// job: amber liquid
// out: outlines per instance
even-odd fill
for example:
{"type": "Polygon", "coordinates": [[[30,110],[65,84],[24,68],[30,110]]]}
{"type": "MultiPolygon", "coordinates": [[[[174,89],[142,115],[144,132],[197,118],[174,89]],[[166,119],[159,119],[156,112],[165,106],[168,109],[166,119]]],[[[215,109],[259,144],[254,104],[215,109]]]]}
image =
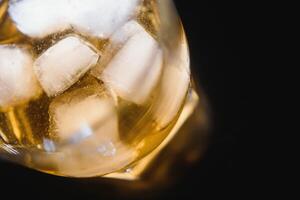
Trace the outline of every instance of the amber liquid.
{"type": "MultiPolygon", "coordinates": [[[[60,142],[52,125],[50,105],[60,96],[65,95],[72,94],[73,91],[80,90],[92,90],[96,87],[103,88],[103,82],[93,77],[89,71],[79,80],[68,89],[58,96],[52,97],[48,97],[46,93],[42,92],[29,101],[21,102],[16,105],[10,107],[0,108],[0,139],[4,144],[8,144],[18,148],[35,148],[42,151],[46,149],[43,144],[44,139],[60,142]]],[[[141,105],[136,104],[117,96],[117,109],[119,136],[120,140],[136,152],[136,160],[146,155],[158,146],[167,136],[176,122],[184,104],[184,97],[177,114],[167,124],[162,126],[159,120],[155,117],[152,109],[154,104],[159,104],[161,100],[160,95],[162,90],[161,85],[167,72],[168,62],[164,62],[163,70],[160,75],[159,80],[146,102],[141,105]]],[[[38,57],[55,43],[60,40],[71,34],[77,34],[98,49],[100,52],[105,50],[110,41],[109,38],[97,38],[83,35],[71,29],[58,33],[56,33],[41,39],[35,38],[31,38],[18,31],[7,11],[8,5],[8,1],[2,1],[0,8],[0,45],[7,45],[11,44],[18,45],[28,49],[34,57],[38,57]]],[[[158,22],[157,9],[154,1],[144,1],[143,5],[141,6],[137,20],[155,39],[159,38],[158,31],[158,22]]],[[[60,175],[55,166],[43,166],[40,170],[60,175]]],[[[187,48],[183,30],[177,42],[184,44],[181,48],[187,48]]]]}

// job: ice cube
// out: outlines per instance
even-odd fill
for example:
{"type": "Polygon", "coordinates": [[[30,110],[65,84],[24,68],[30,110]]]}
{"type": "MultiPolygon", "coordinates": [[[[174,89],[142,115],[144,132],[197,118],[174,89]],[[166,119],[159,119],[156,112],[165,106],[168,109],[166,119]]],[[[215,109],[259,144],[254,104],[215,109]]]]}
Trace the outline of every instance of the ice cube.
{"type": "Polygon", "coordinates": [[[33,62],[32,56],[24,49],[14,46],[4,45],[0,45],[0,107],[4,107],[11,106],[22,102],[27,101],[36,96],[40,93],[40,88],[35,76],[33,70],[32,66],[33,62]]]}
{"type": "Polygon", "coordinates": [[[52,104],[53,122],[56,128],[58,138],[63,141],[66,141],[70,143],[77,143],[84,139],[89,137],[94,134],[97,134],[97,138],[101,141],[115,141],[118,137],[118,124],[116,112],[113,103],[109,99],[100,97],[96,94],[94,95],[88,96],[82,99],[75,99],[78,97],[70,98],[65,98],[71,102],[65,102],[60,98],[52,104]]]}
{"type": "Polygon", "coordinates": [[[40,82],[43,88],[48,95],[49,96],[54,96],[59,94],[63,92],[70,87],[77,81],[92,67],[98,62],[99,56],[93,49],[91,45],[78,38],[74,36],[69,36],[51,47],[45,52],[35,61],[34,66],[35,71],[40,82]]]}
{"type": "Polygon", "coordinates": [[[187,47],[184,42],[178,49],[173,52],[176,52],[167,59],[168,61],[165,66],[166,66],[163,73],[162,80],[160,85],[160,89],[157,98],[157,102],[153,105],[152,109],[154,116],[158,123],[161,127],[165,127],[175,118],[183,104],[189,88],[190,82],[190,67],[189,52],[187,47]]]}
{"type": "Polygon", "coordinates": [[[58,143],[57,150],[63,154],[62,160],[54,160],[62,174],[63,173],[70,174],[77,176],[93,174],[103,174],[120,169],[133,161],[134,152],[119,139],[117,110],[116,110],[114,101],[109,92],[105,89],[103,84],[99,84],[95,79],[95,81],[71,90],[55,98],[49,107],[50,121],[50,134],[57,138],[58,143]]]}
{"type": "Polygon", "coordinates": [[[111,44],[103,55],[103,62],[101,61],[99,66],[94,69],[93,74],[97,77],[102,80],[118,94],[121,97],[129,101],[131,101],[137,104],[143,104],[148,98],[159,79],[163,63],[163,54],[156,40],[148,33],[144,29],[141,25],[134,21],[130,21],[125,25],[115,34],[111,38],[112,43],[111,44]],[[115,55],[112,58],[111,55],[115,55]]]}
{"type": "Polygon", "coordinates": [[[119,27],[135,15],[135,9],[138,4],[141,0],[84,0],[86,1],[78,0],[71,0],[70,3],[70,12],[69,19],[70,17],[70,22],[75,29],[84,34],[88,34],[94,36],[107,38],[119,27]]]}
{"type": "Polygon", "coordinates": [[[9,9],[9,13],[14,22],[16,23],[21,32],[32,37],[44,37],[50,34],[68,29],[72,27],[83,34],[87,34],[100,37],[109,37],[116,29],[135,15],[135,8],[141,0],[77,0],[20,0],[18,1],[10,1],[9,9]]]}
{"type": "Polygon", "coordinates": [[[20,0],[16,1],[9,1],[9,13],[12,19],[16,24],[19,30],[23,33],[29,36],[34,37],[39,37],[41,38],[53,33],[57,32],[62,31],[70,27],[69,20],[67,16],[69,12],[68,11],[68,1],[66,0],[20,0]]]}
{"type": "Polygon", "coordinates": [[[97,138],[97,144],[118,141],[118,119],[115,106],[114,101],[110,94],[104,90],[104,86],[95,81],[91,81],[90,83],[82,85],[77,89],[67,92],[55,98],[51,104],[49,109],[51,128],[51,134],[55,134],[58,139],[64,143],[76,144],[81,142],[94,134],[97,138]]]}
{"type": "Polygon", "coordinates": [[[158,97],[158,104],[155,105],[154,110],[154,116],[157,121],[161,127],[164,127],[170,123],[174,118],[177,114],[183,104],[184,99],[187,93],[190,81],[189,75],[184,71],[182,71],[175,67],[169,67],[165,70],[162,81],[161,90],[158,97]]]}

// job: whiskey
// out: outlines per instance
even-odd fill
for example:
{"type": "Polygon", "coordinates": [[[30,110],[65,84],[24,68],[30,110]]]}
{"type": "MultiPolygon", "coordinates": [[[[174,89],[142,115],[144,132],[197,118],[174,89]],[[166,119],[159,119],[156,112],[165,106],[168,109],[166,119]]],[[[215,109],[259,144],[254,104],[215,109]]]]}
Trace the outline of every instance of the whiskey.
{"type": "Polygon", "coordinates": [[[190,77],[187,45],[183,29],[179,23],[178,38],[173,42],[179,45],[174,49],[167,49],[161,39],[159,15],[156,0],[92,0],[84,2],[77,0],[37,1],[39,0],[14,1],[2,0],[0,4],[0,148],[11,148],[26,154],[29,158],[24,165],[49,173],[64,176],[84,177],[108,174],[123,169],[147,155],[163,142],[174,126],[182,110],[190,85],[190,77]]]}

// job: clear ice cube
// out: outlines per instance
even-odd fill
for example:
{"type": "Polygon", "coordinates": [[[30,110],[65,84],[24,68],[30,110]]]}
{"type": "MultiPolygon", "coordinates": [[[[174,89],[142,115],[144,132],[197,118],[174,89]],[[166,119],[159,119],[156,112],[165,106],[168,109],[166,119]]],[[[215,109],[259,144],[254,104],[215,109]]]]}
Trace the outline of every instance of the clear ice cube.
{"type": "Polygon", "coordinates": [[[63,92],[70,87],[76,82],[92,67],[96,64],[100,56],[92,49],[91,45],[78,38],[74,36],[69,36],[48,49],[35,61],[34,66],[35,71],[40,82],[43,88],[48,95],[49,96],[54,96],[59,94],[63,92]]]}
{"type": "Polygon", "coordinates": [[[114,32],[117,27],[121,25],[134,16],[136,7],[141,0],[77,0],[21,0],[17,1],[10,1],[9,13],[13,20],[17,25],[21,32],[32,37],[39,37],[41,38],[53,33],[62,31],[72,27],[83,34],[88,34],[92,36],[105,37],[109,37],[114,32]]]}
{"type": "Polygon", "coordinates": [[[179,70],[178,68],[170,66],[171,67],[166,68],[162,79],[161,92],[160,90],[158,102],[154,107],[154,116],[157,121],[161,127],[167,126],[174,118],[177,114],[182,105],[188,89],[190,81],[190,78],[188,74],[179,70]],[[169,89],[172,88],[172,90],[169,89]]]}
{"type": "Polygon", "coordinates": [[[137,104],[143,104],[149,96],[160,78],[163,62],[163,54],[156,40],[140,25],[135,21],[131,21],[126,24],[112,36],[110,45],[104,53],[99,66],[96,67],[93,71],[94,75],[103,81],[117,93],[121,97],[129,101],[131,101],[137,104]]]}
{"type": "Polygon", "coordinates": [[[74,172],[75,177],[84,173],[90,173],[95,170],[93,173],[105,174],[111,171],[120,169],[130,163],[133,159],[135,155],[133,150],[128,147],[119,139],[118,120],[117,112],[114,101],[109,92],[105,89],[103,84],[99,84],[96,80],[94,82],[72,90],[65,93],[55,98],[49,107],[50,121],[50,133],[58,142],[56,146],[57,152],[62,152],[62,160],[54,160],[60,170],[67,173],[74,172]]]}
{"type": "Polygon", "coordinates": [[[180,50],[174,54],[169,56],[176,57],[176,59],[167,59],[170,61],[166,65],[163,74],[158,95],[157,98],[157,102],[153,106],[152,111],[156,120],[161,127],[165,127],[175,118],[183,104],[189,88],[190,84],[190,67],[189,52],[186,44],[181,44],[180,50]]]}
{"type": "Polygon", "coordinates": [[[24,49],[14,46],[4,45],[0,45],[0,107],[4,108],[5,107],[13,106],[22,102],[27,101],[37,96],[40,92],[40,88],[37,80],[34,74],[32,66],[33,64],[33,59],[31,55],[24,49]]]}
{"type": "Polygon", "coordinates": [[[77,97],[69,98],[64,95],[55,100],[51,108],[54,109],[50,112],[53,113],[52,119],[55,127],[55,131],[57,131],[57,135],[60,140],[69,142],[70,143],[76,143],[90,136],[94,133],[97,134],[97,138],[101,141],[108,141],[112,140],[115,141],[118,137],[118,124],[117,117],[113,102],[110,99],[104,98],[96,94],[94,95],[86,96],[81,99],[77,97]],[[97,127],[99,123],[101,125],[97,127]]]}

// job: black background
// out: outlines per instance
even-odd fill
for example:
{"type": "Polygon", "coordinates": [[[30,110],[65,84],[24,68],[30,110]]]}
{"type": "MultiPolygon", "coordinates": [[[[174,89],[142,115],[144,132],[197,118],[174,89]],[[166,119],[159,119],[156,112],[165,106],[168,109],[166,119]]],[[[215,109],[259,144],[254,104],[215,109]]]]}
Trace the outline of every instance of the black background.
{"type": "MultiPolygon", "coordinates": [[[[229,197],[236,194],[238,186],[242,186],[240,170],[241,170],[241,159],[239,154],[241,142],[237,139],[241,132],[240,108],[242,101],[240,94],[240,71],[242,64],[242,55],[244,54],[245,36],[243,28],[246,6],[233,1],[193,0],[176,0],[175,2],[185,27],[190,46],[193,73],[198,79],[208,99],[212,113],[213,128],[211,142],[205,155],[185,176],[182,180],[170,188],[161,193],[156,195],[154,199],[199,199],[207,195],[212,196],[217,194],[229,197]]],[[[54,177],[26,169],[0,160],[0,199],[4,199],[1,195],[7,195],[11,198],[19,196],[28,197],[36,197],[43,199],[65,197],[87,199],[109,199],[101,194],[101,190],[97,191],[93,188],[87,189],[90,183],[79,183],[77,181],[54,177]]]]}

